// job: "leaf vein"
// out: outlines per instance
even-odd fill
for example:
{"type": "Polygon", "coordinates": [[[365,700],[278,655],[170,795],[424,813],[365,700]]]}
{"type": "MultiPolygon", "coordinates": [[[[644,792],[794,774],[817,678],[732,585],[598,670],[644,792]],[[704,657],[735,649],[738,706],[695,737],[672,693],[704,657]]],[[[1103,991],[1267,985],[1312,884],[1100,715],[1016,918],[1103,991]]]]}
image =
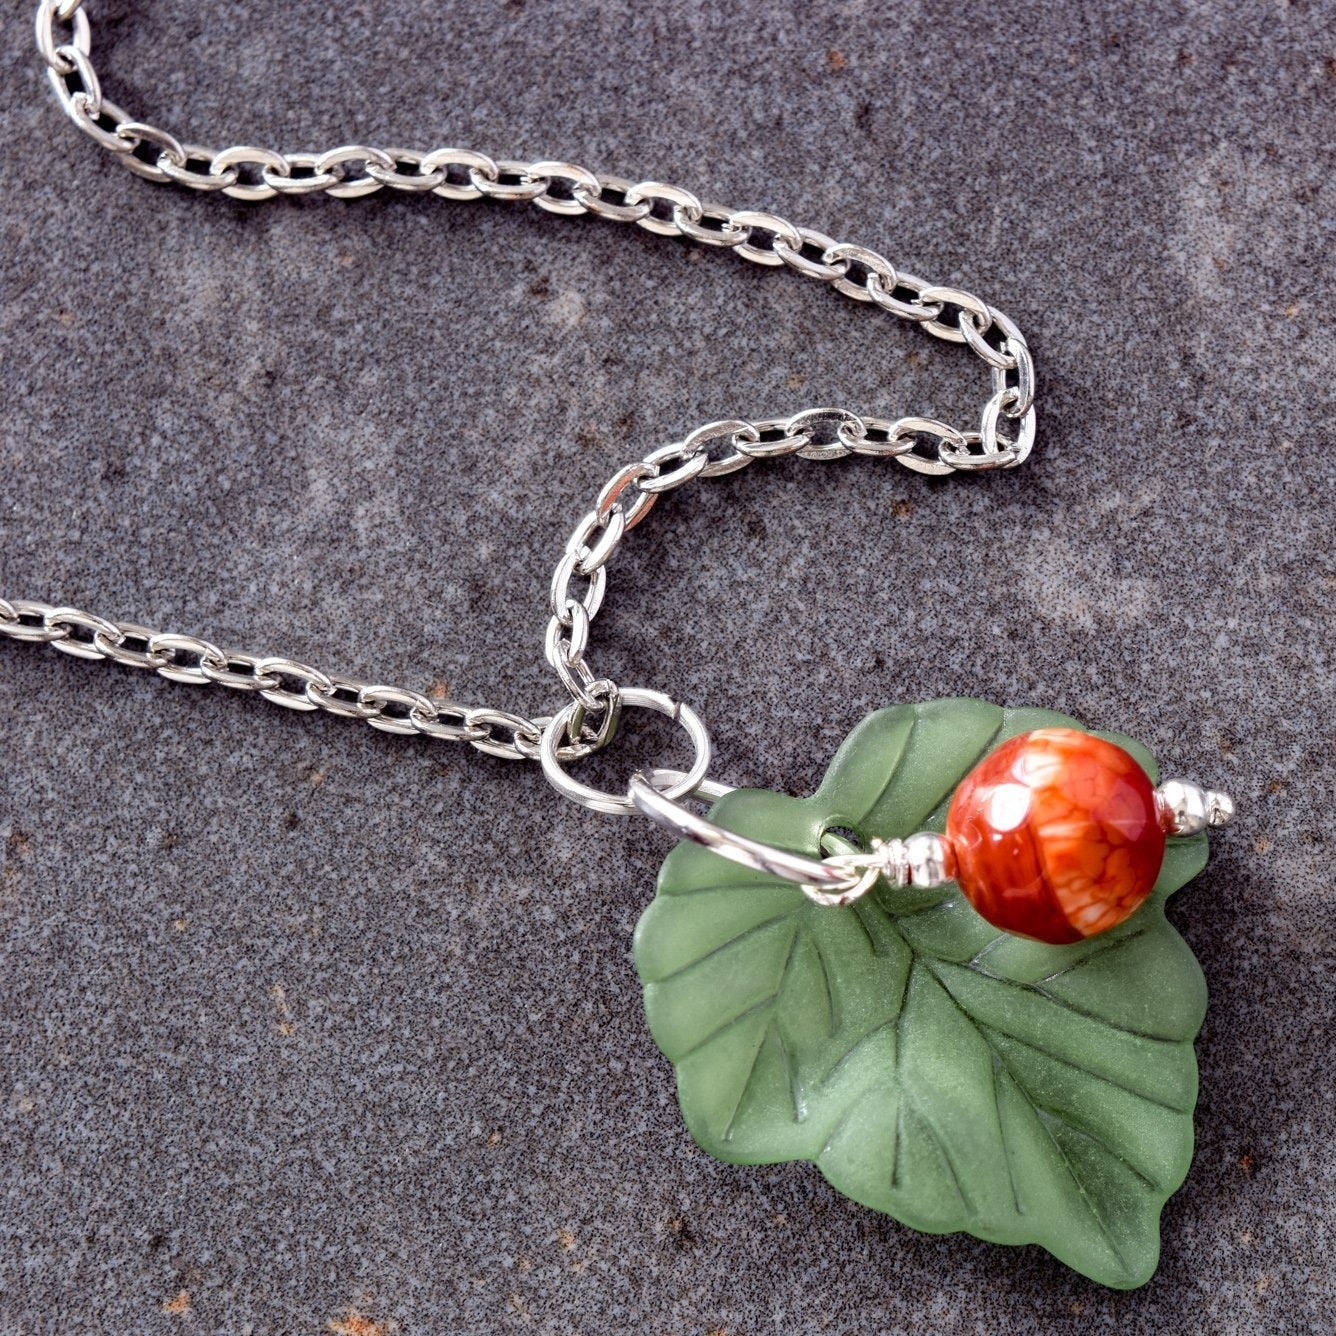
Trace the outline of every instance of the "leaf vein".
{"type": "Polygon", "coordinates": [[[807,1119],[807,1108],[804,1085],[799,1067],[785,1040],[781,1029],[776,1022],[772,1027],[783,1061],[793,1109],[795,1123],[802,1124],[807,1119]]]}
{"type": "Polygon", "coordinates": [[[992,1090],[1000,1144],[1012,1194],[1014,1207],[1018,1216],[1025,1213],[1019,1196],[1019,1192],[1007,1147],[1007,1138],[1003,1123],[998,1082],[999,1068],[1006,1070],[1010,1077],[1011,1074],[1003,1059],[994,1050],[991,1070],[992,1082],[992,1090]]]}
{"type": "Polygon", "coordinates": [[[840,1071],[860,1049],[897,1024],[898,1018],[883,1021],[853,1043],[837,1060],[818,1084],[824,1086],[829,1085],[840,1071]]]}
{"type": "MultiPolygon", "coordinates": [[[[733,1130],[756,1071],[766,1040],[775,1028],[775,1021],[773,1015],[761,1035],[746,1076],[739,1089],[738,1097],[723,1134],[723,1141],[732,1140],[733,1130]]],[[[762,1007],[775,1003],[781,994],[798,939],[799,933],[795,928],[784,963],[780,971],[777,986],[771,996],[749,1010],[753,1014],[762,1007]]]]}
{"type": "MultiPolygon", "coordinates": [[[[1053,1149],[1057,1150],[1058,1156],[1062,1160],[1062,1164],[1081,1198],[1105,1240],[1124,1271],[1128,1268],[1128,1262],[1113,1233],[1097,1205],[1094,1198],[1077,1172],[1065,1147],[1054,1135],[1053,1131],[1039,1115],[1039,1106],[1030,1098],[1030,1094],[1021,1081],[1015,1074],[1006,1058],[987,1038],[985,1031],[992,1033],[1005,1034],[1005,1031],[994,1031],[992,1027],[972,1017],[946,985],[946,981],[939,976],[936,971],[929,967],[929,972],[937,982],[942,991],[963,1017],[978,1029],[989,1048],[1006,1069],[1006,1072],[1026,1101],[1034,1111],[1034,1121],[1053,1145],[1053,1149]]],[[[1003,1141],[1002,1152],[1004,1157],[1006,1153],[1006,1142],[1003,1141]]],[[[1061,1062],[1066,1060],[1061,1058],[1055,1058],[1055,1061],[1061,1062]]],[[[1018,1043],[1026,1044],[1022,1039],[1016,1039],[1018,1043]]],[[[1015,1035],[1007,1035],[1007,1038],[1015,1039],[1015,1035]]],[[[1025,1045],[1034,1050],[1035,1045],[1025,1045]]],[[[1053,1054],[1046,1054],[1046,1057],[1053,1057],[1053,1054]]],[[[1035,1049],[1041,1053],[1046,1050],[1035,1049]]],[[[1118,1082],[1109,1082],[1116,1086],[1118,1082]]],[[[1069,1063],[1071,1067],[1076,1063],[1069,1063]]],[[[1010,1171],[1010,1165],[1006,1167],[1010,1171]]],[[[1137,1092],[1128,1092],[1132,1094],[1137,1092]]]]}
{"type": "MultiPolygon", "coordinates": [[[[968,1013],[943,980],[929,966],[929,972],[937,982],[943,993],[968,1021],[978,1029],[998,1063],[1000,1063],[1034,1112],[1036,1121],[1058,1152],[1079,1193],[1121,1265],[1127,1270],[1127,1262],[1099,1211],[1091,1194],[1073,1166],[1067,1153],[1040,1114],[1041,1108],[1012,1068],[1005,1055],[998,1050],[988,1037],[989,1032],[1000,1034],[1053,1060],[1083,1071],[1087,1070],[1036,1046],[978,1020],[968,1013]]],[[[1124,1157],[1111,1150],[1098,1139],[1053,1110],[1042,1109],[1051,1117],[1104,1149],[1141,1179],[1154,1187],[1137,1168],[1124,1157]]],[[[1124,1090],[1128,1093],[1175,1112],[1183,1112],[1131,1090],[1093,1072],[1086,1073],[1124,1090]]],[[[996,1100],[996,1069],[994,1069],[994,1091],[996,1100]]],[[[1005,1156],[1005,1140],[1003,1150],[1005,1156]]]]}
{"type": "Polygon", "coordinates": [[[1017,1088],[1034,1110],[1036,1123],[1041,1128],[1060,1158],[1079,1195],[1119,1263],[1125,1271],[1129,1270],[1127,1260],[1110,1227],[1099,1210],[1094,1198],[1081,1178],[1066,1151],[1040,1114],[1039,1106],[1032,1100],[1026,1087],[1021,1083],[1002,1057],[1003,1063],[1017,1088]]]}
{"type": "Polygon", "coordinates": [[[828,1024],[828,1036],[833,1038],[838,1031],[837,1016],[837,1006],[834,989],[825,958],[818,936],[813,932],[811,939],[820,971],[827,1006],[828,1024]]]}
{"type": "Polygon", "coordinates": [[[763,1030],[749,1066],[747,1075],[740,1086],[738,1096],[721,1138],[725,1142],[732,1140],[735,1125],[741,1111],[742,1105],[753,1078],[763,1050],[773,1028],[773,1017],[763,1030]]]}
{"type": "Polygon", "coordinates": [[[1033,1051],[1047,1058],[1148,1103],[1174,1113],[1189,1113],[1191,1109],[1184,1109],[1126,1085],[1111,1077],[1104,1075],[1006,1030],[982,1021],[974,1021],[979,1030],[996,1034],[1033,1051]]]}
{"type": "MultiPolygon", "coordinates": [[[[1034,994],[1050,1004],[1073,1015],[1095,1022],[1108,1029],[1134,1038],[1158,1043],[1177,1044],[1183,1041],[1178,1037],[1152,1033],[1121,1024],[1096,1011],[1082,1007],[1035,983],[1010,978],[976,967],[977,957],[957,967],[967,969],[985,979],[1022,992],[1034,994]]],[[[945,966],[953,966],[954,962],[944,961],[945,966]]]]}
{"type": "Polygon", "coordinates": [[[854,920],[867,938],[870,949],[874,957],[882,956],[878,944],[863,917],[863,910],[870,897],[866,897],[855,902],[852,907],[854,920]]]}
{"type": "Polygon", "coordinates": [[[1157,1043],[1178,1044],[1182,1042],[1181,1038],[1152,1033],[1117,1023],[1094,1011],[1083,1008],[1035,984],[1021,984],[1017,985],[1026,991],[1033,992],[1055,1006],[1072,1014],[1098,1023],[1108,1028],[1131,1037],[1157,1043]]]}
{"type": "MultiPolygon", "coordinates": [[[[1159,1185],[1128,1159],[1103,1140],[1088,1129],[1060,1111],[1041,1104],[1030,1095],[1027,1089],[1023,1091],[1036,1110],[1064,1126],[1108,1155],[1118,1163],[1124,1166],[1137,1178],[1148,1187],[1158,1191],[1159,1185]]],[[[1013,1073],[1012,1078],[1019,1085],[1021,1084],[1013,1073]]]]}
{"type": "Polygon", "coordinates": [[[865,804],[861,820],[866,821],[867,817],[886,797],[899,774],[919,727],[918,716],[916,712],[910,722],[910,726],[904,737],[900,750],[883,784],[871,801],[865,804]]]}
{"type": "Polygon", "coordinates": [[[921,1123],[927,1128],[930,1138],[940,1154],[946,1166],[956,1192],[967,1215],[976,1215],[976,1208],[967,1194],[946,1142],[932,1122],[922,1111],[916,1109],[915,1113],[921,1123]]]}
{"type": "Polygon", "coordinates": [[[1104,941],[1076,961],[1055,972],[1036,981],[1037,984],[1046,984],[1082,968],[1105,954],[1145,935],[1151,929],[1142,927],[1133,932],[1110,941],[1104,941]]]}
{"type": "Polygon", "coordinates": [[[706,962],[742,943],[754,936],[793,916],[798,910],[791,909],[756,924],[708,951],[690,960],[667,974],[654,978],[653,983],[665,983],[678,978],[706,962]]]}
{"type": "MultiPolygon", "coordinates": [[[[915,957],[924,961],[924,966],[964,1018],[987,1039],[987,1034],[997,1034],[1057,1062],[1149,1103],[1176,1113],[1190,1112],[1126,1085],[1112,1077],[1097,1072],[1000,1026],[985,1021],[972,1015],[955,995],[947,982],[933,965],[928,963],[929,957],[915,957]]],[[[1164,1041],[1173,1043],[1182,1041],[1164,1041]]],[[[990,1048],[997,1049],[990,1043],[990,1048]]]]}
{"type": "Polygon", "coordinates": [[[720,1037],[734,1026],[774,1003],[780,994],[778,989],[762,999],[726,1020],[687,1049],[673,1056],[671,1060],[676,1064],[681,1063],[720,1037]]]}

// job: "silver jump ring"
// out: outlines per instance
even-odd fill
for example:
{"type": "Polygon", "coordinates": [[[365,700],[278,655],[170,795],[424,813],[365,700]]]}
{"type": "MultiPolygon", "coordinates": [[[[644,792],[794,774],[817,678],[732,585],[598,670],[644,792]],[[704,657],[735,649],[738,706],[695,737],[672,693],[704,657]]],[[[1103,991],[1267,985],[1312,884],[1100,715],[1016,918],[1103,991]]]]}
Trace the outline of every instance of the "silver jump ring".
{"type": "MultiPolygon", "coordinates": [[[[544,773],[550,784],[566,797],[589,809],[613,815],[630,815],[639,809],[634,795],[637,783],[646,783],[638,777],[633,779],[627,793],[620,795],[591,787],[573,779],[564,769],[559,753],[561,742],[580,705],[578,701],[572,701],[556,714],[543,730],[538,754],[544,773]]],[[[653,689],[623,688],[618,691],[621,705],[648,709],[664,715],[680,724],[692,742],[695,753],[691,767],[681,777],[662,791],[662,796],[672,803],[692,792],[704,781],[711,757],[711,746],[708,733],[700,717],[691,707],[653,689]]]]}

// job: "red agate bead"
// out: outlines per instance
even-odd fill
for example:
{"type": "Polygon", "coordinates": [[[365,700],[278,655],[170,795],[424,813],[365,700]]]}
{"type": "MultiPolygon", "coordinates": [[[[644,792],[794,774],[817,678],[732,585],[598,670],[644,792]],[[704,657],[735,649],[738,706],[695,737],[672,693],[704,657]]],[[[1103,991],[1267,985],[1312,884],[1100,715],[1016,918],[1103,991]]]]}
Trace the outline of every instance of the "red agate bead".
{"type": "Polygon", "coordinates": [[[1128,918],[1144,901],[1158,876],[1165,848],[1154,789],[1144,770],[1126,751],[1103,739],[1072,729],[1048,728],[1013,737],[984,758],[956,789],[947,816],[946,837],[958,884],[982,917],[1003,930],[1054,944],[1072,943],[1106,930],[1128,918]]]}

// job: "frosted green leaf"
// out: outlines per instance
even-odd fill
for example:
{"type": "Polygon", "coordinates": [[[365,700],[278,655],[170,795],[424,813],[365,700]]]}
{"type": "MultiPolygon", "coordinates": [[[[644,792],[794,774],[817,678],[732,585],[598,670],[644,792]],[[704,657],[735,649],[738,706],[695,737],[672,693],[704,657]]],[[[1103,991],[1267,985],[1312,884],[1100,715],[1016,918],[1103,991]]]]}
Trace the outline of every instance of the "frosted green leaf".
{"type": "MultiPolygon", "coordinates": [[[[1165,900],[1205,865],[1206,838],[1169,841],[1161,876],[1145,905],[1122,926],[1076,945],[1055,947],[1002,934],[977,915],[954,885],[910,894],[882,888],[843,910],[813,905],[793,884],[739,868],[697,845],[681,844],[665,860],[656,895],[637,926],[635,952],[653,1038],[676,1067],[679,1099],[688,1128],[705,1151],[733,1163],[812,1160],[837,1190],[920,1231],[964,1231],[1003,1244],[1040,1244],[1068,1265],[1105,1285],[1130,1288],[1148,1281],[1158,1262],[1161,1207],[1184,1179],[1191,1156],[1197,1079],[1193,1042],[1206,1008],[1205,980],[1187,945],[1164,917],[1165,900]]],[[[884,709],[866,718],[844,743],[816,794],[803,800],[763,791],[736,791],[714,805],[713,821],[773,844],[816,857],[823,831],[850,828],[862,843],[942,827],[949,794],[977,760],[1006,738],[1043,726],[1082,727],[1062,715],[957,699],[884,709]]],[[[1155,778],[1154,761],[1139,743],[1105,734],[1132,753],[1155,778]]]]}

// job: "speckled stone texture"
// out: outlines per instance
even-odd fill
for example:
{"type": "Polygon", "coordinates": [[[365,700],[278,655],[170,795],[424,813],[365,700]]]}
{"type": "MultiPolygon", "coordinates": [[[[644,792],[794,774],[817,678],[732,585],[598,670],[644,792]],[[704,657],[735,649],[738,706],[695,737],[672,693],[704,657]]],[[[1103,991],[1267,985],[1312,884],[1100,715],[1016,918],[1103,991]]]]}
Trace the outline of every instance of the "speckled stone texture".
{"type": "MultiPolygon", "coordinates": [[[[937,483],[876,460],[760,466],[664,501],[617,560],[593,652],[598,670],[689,699],[713,726],[719,778],[807,793],[849,727],[877,705],[960,692],[1054,707],[1145,740],[1171,769],[1234,790],[1241,816],[1170,913],[1202,960],[1214,999],[1202,1037],[1198,1156],[1165,1216],[1161,1272],[1134,1294],[1100,1290],[1038,1252],[916,1234],[839,1198],[810,1167],[728,1168],[692,1148],[677,1116],[670,1070],[645,1031],[628,945],[667,842],[655,828],[579,811],[527,767],[1,643],[0,1331],[35,1333],[849,1333],[1330,1332],[1336,1125],[1331,1094],[1334,373],[1336,40],[1330,3],[1115,3],[349,4],[90,0],[96,55],[111,99],[198,142],[451,144],[676,182],[882,249],[911,271],[983,293],[1028,332],[1042,377],[1039,447],[1023,471],[937,483]]],[[[1,590],[539,714],[559,699],[541,655],[546,580],[568,530],[612,469],[714,417],[782,414],[819,403],[972,419],[986,383],[974,358],[811,284],[629,229],[512,208],[399,197],[244,205],[155,188],[126,174],[61,119],[35,61],[25,0],[3,20],[1,590]]]]}

